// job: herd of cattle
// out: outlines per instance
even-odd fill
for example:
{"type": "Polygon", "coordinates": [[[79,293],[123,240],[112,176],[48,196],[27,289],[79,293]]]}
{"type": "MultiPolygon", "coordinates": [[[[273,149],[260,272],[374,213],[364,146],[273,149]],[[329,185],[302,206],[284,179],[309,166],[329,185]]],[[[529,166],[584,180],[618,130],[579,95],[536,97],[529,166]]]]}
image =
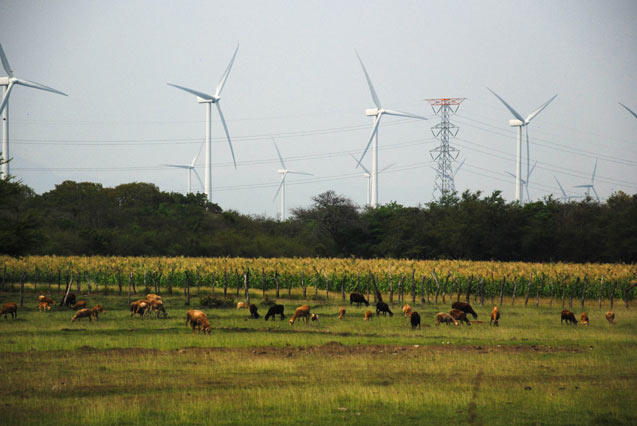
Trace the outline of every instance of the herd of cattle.
{"type": "MultiPolygon", "coordinates": [[[[452,308],[449,313],[439,312],[435,315],[434,325],[438,326],[442,323],[449,325],[481,323],[477,320],[478,316],[469,303],[457,301],[452,304],[452,308]],[[467,315],[471,315],[475,321],[468,320],[467,315]]],[[[166,319],[167,315],[161,296],[154,294],[148,294],[145,299],[136,300],[130,304],[130,316],[148,316],[154,313],[157,318],[161,315],[166,319]]],[[[76,301],[76,296],[72,292],[64,298],[60,304],[71,308],[77,311],[72,318],[72,322],[78,319],[87,318],[91,321],[98,320],[98,314],[107,312],[103,306],[97,305],[91,308],[87,308],[87,301],[83,300],[76,301]]],[[[186,326],[190,326],[193,332],[210,334],[211,328],[206,314],[198,310],[188,310],[186,318],[186,326]]],[[[289,322],[292,326],[298,318],[306,321],[319,322],[319,314],[311,313],[309,305],[304,304],[297,308],[289,322]]],[[[405,304],[403,310],[404,318],[410,318],[411,328],[420,328],[421,318],[419,313],[412,310],[411,305],[405,304]]],[[[382,301],[382,296],[377,292],[376,315],[384,315],[394,316],[388,304],[382,301]]],[[[279,314],[281,321],[285,318],[283,305],[275,304],[268,309],[265,319],[274,318],[279,314]]],[[[42,312],[49,311],[55,303],[52,299],[41,294],[38,299],[38,310],[42,312]]],[[[13,318],[17,317],[17,304],[13,302],[8,302],[2,308],[0,315],[6,319],[9,313],[13,318]]],[[[257,305],[239,302],[236,309],[248,309],[252,318],[256,319],[260,318],[257,305]]],[[[356,304],[359,308],[362,304],[369,306],[368,300],[360,293],[355,292],[350,294],[350,305],[356,304]]],[[[578,323],[574,313],[564,309],[561,313],[561,323],[572,324],[578,323]]],[[[499,309],[496,305],[491,312],[490,324],[498,326],[500,319],[499,309]]],[[[604,315],[610,324],[615,325],[615,314],[611,310],[604,315]]],[[[580,325],[589,325],[589,315],[585,312],[580,315],[580,325]]],[[[373,312],[367,309],[363,316],[365,321],[372,320],[373,312]]],[[[338,318],[342,320],[346,313],[345,307],[341,306],[338,312],[338,318]]]]}

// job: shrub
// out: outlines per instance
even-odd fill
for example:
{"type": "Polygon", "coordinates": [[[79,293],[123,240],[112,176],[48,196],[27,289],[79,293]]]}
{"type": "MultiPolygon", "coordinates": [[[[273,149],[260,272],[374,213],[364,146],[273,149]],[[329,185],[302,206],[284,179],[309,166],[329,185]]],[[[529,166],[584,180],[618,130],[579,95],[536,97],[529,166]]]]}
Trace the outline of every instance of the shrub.
{"type": "Polygon", "coordinates": [[[231,308],[235,306],[234,298],[227,296],[208,295],[204,296],[201,296],[199,300],[201,307],[218,308],[231,308]]]}

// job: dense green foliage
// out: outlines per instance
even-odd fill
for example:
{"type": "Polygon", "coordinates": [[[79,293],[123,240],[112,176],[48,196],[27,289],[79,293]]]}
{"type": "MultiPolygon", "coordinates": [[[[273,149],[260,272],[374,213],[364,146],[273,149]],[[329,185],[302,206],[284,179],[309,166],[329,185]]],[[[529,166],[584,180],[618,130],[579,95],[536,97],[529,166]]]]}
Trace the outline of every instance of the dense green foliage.
{"type": "Polygon", "coordinates": [[[46,193],[38,195],[25,185],[4,180],[0,184],[0,254],[18,255],[33,254],[82,255],[160,256],[336,257],[438,259],[443,258],[483,260],[593,262],[636,262],[637,256],[637,195],[615,193],[603,204],[589,199],[579,202],[562,203],[550,198],[521,206],[516,203],[506,203],[498,191],[488,196],[468,192],[419,207],[405,207],[394,202],[375,209],[364,209],[331,191],[317,195],[310,207],[294,209],[291,218],[283,223],[265,217],[244,215],[234,211],[224,211],[216,204],[207,202],[204,195],[166,193],[149,183],[130,183],[107,189],[96,183],[65,181],[46,193]]]}

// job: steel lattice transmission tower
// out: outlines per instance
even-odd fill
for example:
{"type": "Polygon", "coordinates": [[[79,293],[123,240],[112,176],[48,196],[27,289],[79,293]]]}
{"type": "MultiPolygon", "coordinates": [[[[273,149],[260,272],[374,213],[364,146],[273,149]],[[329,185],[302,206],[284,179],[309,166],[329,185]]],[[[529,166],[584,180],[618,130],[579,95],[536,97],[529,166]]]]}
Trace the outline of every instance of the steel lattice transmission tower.
{"type": "Polygon", "coordinates": [[[430,103],[435,114],[441,118],[440,123],[431,128],[433,136],[440,140],[440,145],[430,151],[431,158],[437,162],[436,173],[433,195],[435,199],[440,199],[455,192],[454,176],[458,172],[453,170],[452,163],[457,160],[459,154],[459,150],[449,145],[450,138],[455,137],[459,131],[459,127],[449,121],[450,114],[455,114],[465,98],[441,98],[439,99],[425,99],[430,103]]]}

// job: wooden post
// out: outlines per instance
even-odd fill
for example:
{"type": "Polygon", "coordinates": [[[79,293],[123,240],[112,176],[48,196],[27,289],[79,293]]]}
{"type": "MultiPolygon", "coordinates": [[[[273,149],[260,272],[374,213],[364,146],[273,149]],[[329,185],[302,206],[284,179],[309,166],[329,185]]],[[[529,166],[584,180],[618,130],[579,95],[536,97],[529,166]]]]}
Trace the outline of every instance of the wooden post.
{"type": "Polygon", "coordinates": [[[20,278],[20,305],[21,309],[23,307],[24,287],[25,282],[26,278],[26,269],[23,271],[22,272],[20,278]]]}
{"type": "Polygon", "coordinates": [[[216,278],[216,273],[211,271],[210,276],[211,290],[210,294],[213,295],[214,295],[215,284],[216,278]]]}
{"type": "Polygon", "coordinates": [[[90,273],[87,271],[85,274],[85,279],[87,283],[87,288],[88,294],[89,296],[91,295],[92,285],[91,287],[90,273]]]}
{"type": "Polygon", "coordinates": [[[244,273],[244,287],[245,291],[246,299],[248,306],[250,305],[250,301],[249,284],[249,268],[247,268],[244,273]]]}
{"type": "Polygon", "coordinates": [[[617,281],[615,280],[611,291],[610,300],[610,308],[612,311],[614,304],[614,299],[617,283],[617,281]]]}
{"type": "Polygon", "coordinates": [[[37,286],[40,278],[40,274],[39,267],[37,266],[35,267],[34,282],[34,293],[37,293],[37,286]]]}
{"type": "Polygon", "coordinates": [[[519,279],[519,277],[516,277],[514,281],[514,285],[512,297],[512,306],[514,305],[515,297],[518,283],[519,279]]]}
{"type": "Polygon", "coordinates": [[[404,286],[405,276],[403,275],[401,275],[399,282],[399,299],[400,303],[404,303],[404,286]]]}
{"type": "Polygon", "coordinates": [[[565,307],[565,297],[567,289],[566,281],[562,283],[561,288],[561,295],[562,309],[566,308],[565,307]]]}
{"type": "Polygon", "coordinates": [[[341,279],[341,285],[342,301],[344,301],[346,300],[345,291],[345,285],[346,275],[344,274],[341,279]]]}
{"type": "Polygon", "coordinates": [[[469,303],[470,303],[470,297],[472,285],[473,277],[473,275],[471,275],[468,279],[467,283],[466,302],[469,303]]]}
{"type": "Polygon", "coordinates": [[[455,285],[457,292],[457,301],[460,301],[460,297],[462,292],[462,287],[460,279],[454,279],[453,284],[455,285]]]}
{"type": "Polygon", "coordinates": [[[536,307],[539,307],[540,295],[540,286],[537,287],[536,302],[536,307]]]}
{"type": "MultiPolygon", "coordinates": [[[[377,295],[378,291],[377,290],[376,279],[374,274],[371,274],[371,277],[372,283],[375,289],[373,296],[374,296],[374,304],[377,304],[377,295]]],[[[368,300],[369,302],[369,297],[368,300]]]]}
{"type": "Polygon", "coordinates": [[[499,304],[500,308],[502,305],[503,299],[504,287],[506,283],[506,276],[504,276],[500,287],[499,304]]]}
{"type": "Polygon", "coordinates": [[[494,275],[492,271],[492,281],[491,279],[492,284],[490,294],[491,292],[491,304],[494,305],[495,305],[495,300],[494,302],[496,292],[495,288],[495,284],[494,275]]]}
{"type": "Polygon", "coordinates": [[[588,278],[586,275],[584,279],[584,284],[582,292],[581,308],[584,309],[586,293],[588,282],[588,278]]]}
{"type": "Polygon", "coordinates": [[[223,292],[224,298],[227,296],[228,278],[226,269],[224,268],[223,280],[224,280],[223,292]]]}
{"type": "Polygon", "coordinates": [[[637,282],[631,285],[627,285],[627,287],[624,292],[624,294],[625,308],[628,309],[629,307],[629,294],[631,290],[637,286],[637,282]]]}
{"type": "Polygon", "coordinates": [[[279,288],[280,288],[278,276],[278,272],[279,271],[275,270],[275,274],[274,277],[276,289],[276,294],[275,296],[278,300],[279,296],[279,288]]]}
{"type": "Polygon", "coordinates": [[[69,280],[66,287],[65,294],[64,296],[62,305],[65,306],[72,283],[73,277],[72,272],[69,276],[69,280]]]}
{"type": "Polygon", "coordinates": [[[451,297],[452,290],[450,286],[449,288],[449,279],[451,275],[451,274],[449,271],[445,279],[445,281],[443,287],[442,300],[443,298],[443,304],[446,304],[445,297],[446,293],[448,292],[450,296],[450,301],[452,296],[451,297]]]}
{"type": "Polygon", "coordinates": [[[527,307],[528,303],[529,295],[530,297],[530,291],[531,281],[530,278],[527,284],[527,288],[525,302],[525,307],[527,307]]]}
{"type": "Polygon", "coordinates": [[[485,293],[485,286],[486,282],[484,278],[481,278],[479,285],[480,299],[480,305],[483,306],[484,306],[485,293]]]}
{"type": "Polygon", "coordinates": [[[434,304],[438,305],[438,297],[440,288],[440,284],[435,273],[435,271],[432,271],[432,276],[436,284],[436,291],[435,295],[434,304]]]}
{"type": "Polygon", "coordinates": [[[130,306],[131,302],[131,286],[134,282],[134,279],[133,274],[131,271],[129,275],[128,295],[128,302],[127,306],[130,306]]]}

